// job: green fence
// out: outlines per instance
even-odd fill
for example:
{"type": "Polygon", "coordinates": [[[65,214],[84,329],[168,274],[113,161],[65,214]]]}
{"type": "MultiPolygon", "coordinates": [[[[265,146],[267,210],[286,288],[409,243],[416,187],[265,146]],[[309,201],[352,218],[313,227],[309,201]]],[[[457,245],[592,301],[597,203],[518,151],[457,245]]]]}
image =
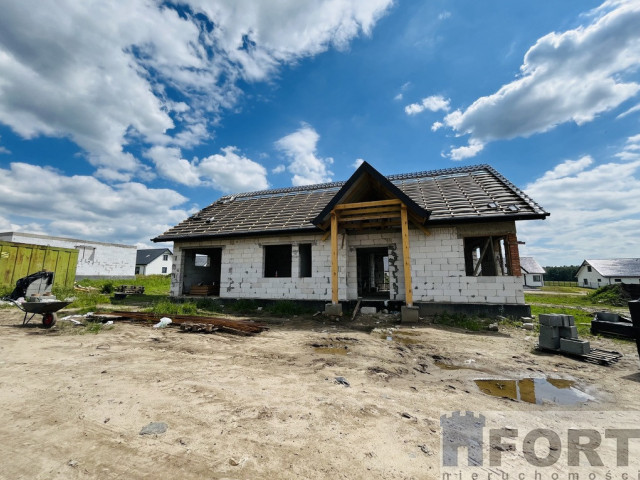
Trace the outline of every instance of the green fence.
{"type": "Polygon", "coordinates": [[[55,272],[54,286],[73,287],[77,265],[78,251],[74,249],[0,241],[0,287],[14,286],[18,279],[43,270],[55,272]]]}

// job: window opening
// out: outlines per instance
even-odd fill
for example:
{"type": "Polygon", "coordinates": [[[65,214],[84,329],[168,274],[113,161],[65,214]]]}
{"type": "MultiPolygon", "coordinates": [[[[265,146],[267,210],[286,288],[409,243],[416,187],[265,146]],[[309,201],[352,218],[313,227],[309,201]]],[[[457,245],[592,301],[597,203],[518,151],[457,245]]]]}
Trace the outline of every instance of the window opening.
{"type": "Polygon", "coordinates": [[[471,276],[503,276],[512,275],[511,264],[506,236],[491,236],[487,237],[469,237],[464,239],[465,265],[466,275],[471,276]]]}
{"type": "Polygon", "coordinates": [[[270,278],[281,277],[291,277],[292,251],[292,246],[290,245],[270,245],[264,246],[264,277],[270,278]]]}
{"type": "Polygon", "coordinates": [[[312,277],[312,244],[299,244],[299,277],[312,277]]]}

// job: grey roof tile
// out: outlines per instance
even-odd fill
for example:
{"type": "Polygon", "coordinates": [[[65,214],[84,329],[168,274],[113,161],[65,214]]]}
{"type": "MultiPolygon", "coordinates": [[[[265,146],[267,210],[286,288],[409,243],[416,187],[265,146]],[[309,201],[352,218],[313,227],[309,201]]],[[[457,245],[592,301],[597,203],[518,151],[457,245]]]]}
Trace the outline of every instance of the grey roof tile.
{"type": "MultiPolygon", "coordinates": [[[[426,225],[448,223],[499,220],[539,219],[549,215],[540,206],[491,167],[487,165],[474,166],[387,176],[386,178],[418,205],[431,213],[426,225]]],[[[235,236],[318,230],[311,222],[333,198],[346,182],[336,182],[316,185],[251,192],[225,196],[152,240],[165,241],[202,237],[235,236]]]]}

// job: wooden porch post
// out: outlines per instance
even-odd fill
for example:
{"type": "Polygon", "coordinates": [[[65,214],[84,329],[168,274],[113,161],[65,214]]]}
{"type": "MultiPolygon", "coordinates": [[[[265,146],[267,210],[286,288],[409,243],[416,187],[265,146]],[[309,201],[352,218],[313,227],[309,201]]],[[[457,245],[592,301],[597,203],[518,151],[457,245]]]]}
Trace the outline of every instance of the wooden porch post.
{"type": "Polygon", "coordinates": [[[338,221],[336,213],[332,211],[331,216],[331,273],[332,295],[332,303],[337,305],[339,300],[338,295],[338,221]]]}
{"type": "Polygon", "coordinates": [[[409,307],[413,306],[411,271],[410,250],[409,237],[407,207],[403,203],[401,206],[401,222],[402,236],[403,258],[404,272],[406,305],[409,307]]]}

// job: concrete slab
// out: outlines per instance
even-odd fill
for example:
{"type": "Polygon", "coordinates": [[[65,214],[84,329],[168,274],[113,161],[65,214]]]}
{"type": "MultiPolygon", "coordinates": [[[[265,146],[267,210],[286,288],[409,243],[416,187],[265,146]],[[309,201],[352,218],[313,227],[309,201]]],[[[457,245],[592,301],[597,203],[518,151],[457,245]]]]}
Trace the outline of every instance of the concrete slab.
{"type": "Polygon", "coordinates": [[[578,355],[587,355],[590,351],[590,343],[585,340],[579,340],[567,338],[560,338],[560,350],[567,353],[578,355]]]}
{"type": "Polygon", "coordinates": [[[546,325],[540,325],[539,341],[539,345],[543,348],[552,349],[556,350],[560,348],[560,342],[559,327],[554,327],[546,325]]]}
{"type": "Polygon", "coordinates": [[[404,323],[414,323],[419,321],[419,307],[414,306],[408,307],[410,306],[401,306],[401,321],[404,323]]]}
{"type": "Polygon", "coordinates": [[[361,306],[360,313],[366,315],[376,314],[378,312],[377,311],[376,307],[366,306],[362,307],[361,306]]]}
{"type": "Polygon", "coordinates": [[[576,326],[562,326],[564,327],[559,327],[559,333],[561,338],[578,339],[578,335],[577,328],[576,326]]]}
{"type": "Polygon", "coordinates": [[[335,316],[342,316],[343,313],[342,308],[342,304],[340,303],[335,304],[331,303],[327,303],[326,305],[325,303],[325,314],[335,316]]]}
{"type": "Polygon", "coordinates": [[[554,327],[559,327],[564,325],[564,315],[560,314],[539,314],[539,322],[542,327],[542,325],[554,327]]]}

